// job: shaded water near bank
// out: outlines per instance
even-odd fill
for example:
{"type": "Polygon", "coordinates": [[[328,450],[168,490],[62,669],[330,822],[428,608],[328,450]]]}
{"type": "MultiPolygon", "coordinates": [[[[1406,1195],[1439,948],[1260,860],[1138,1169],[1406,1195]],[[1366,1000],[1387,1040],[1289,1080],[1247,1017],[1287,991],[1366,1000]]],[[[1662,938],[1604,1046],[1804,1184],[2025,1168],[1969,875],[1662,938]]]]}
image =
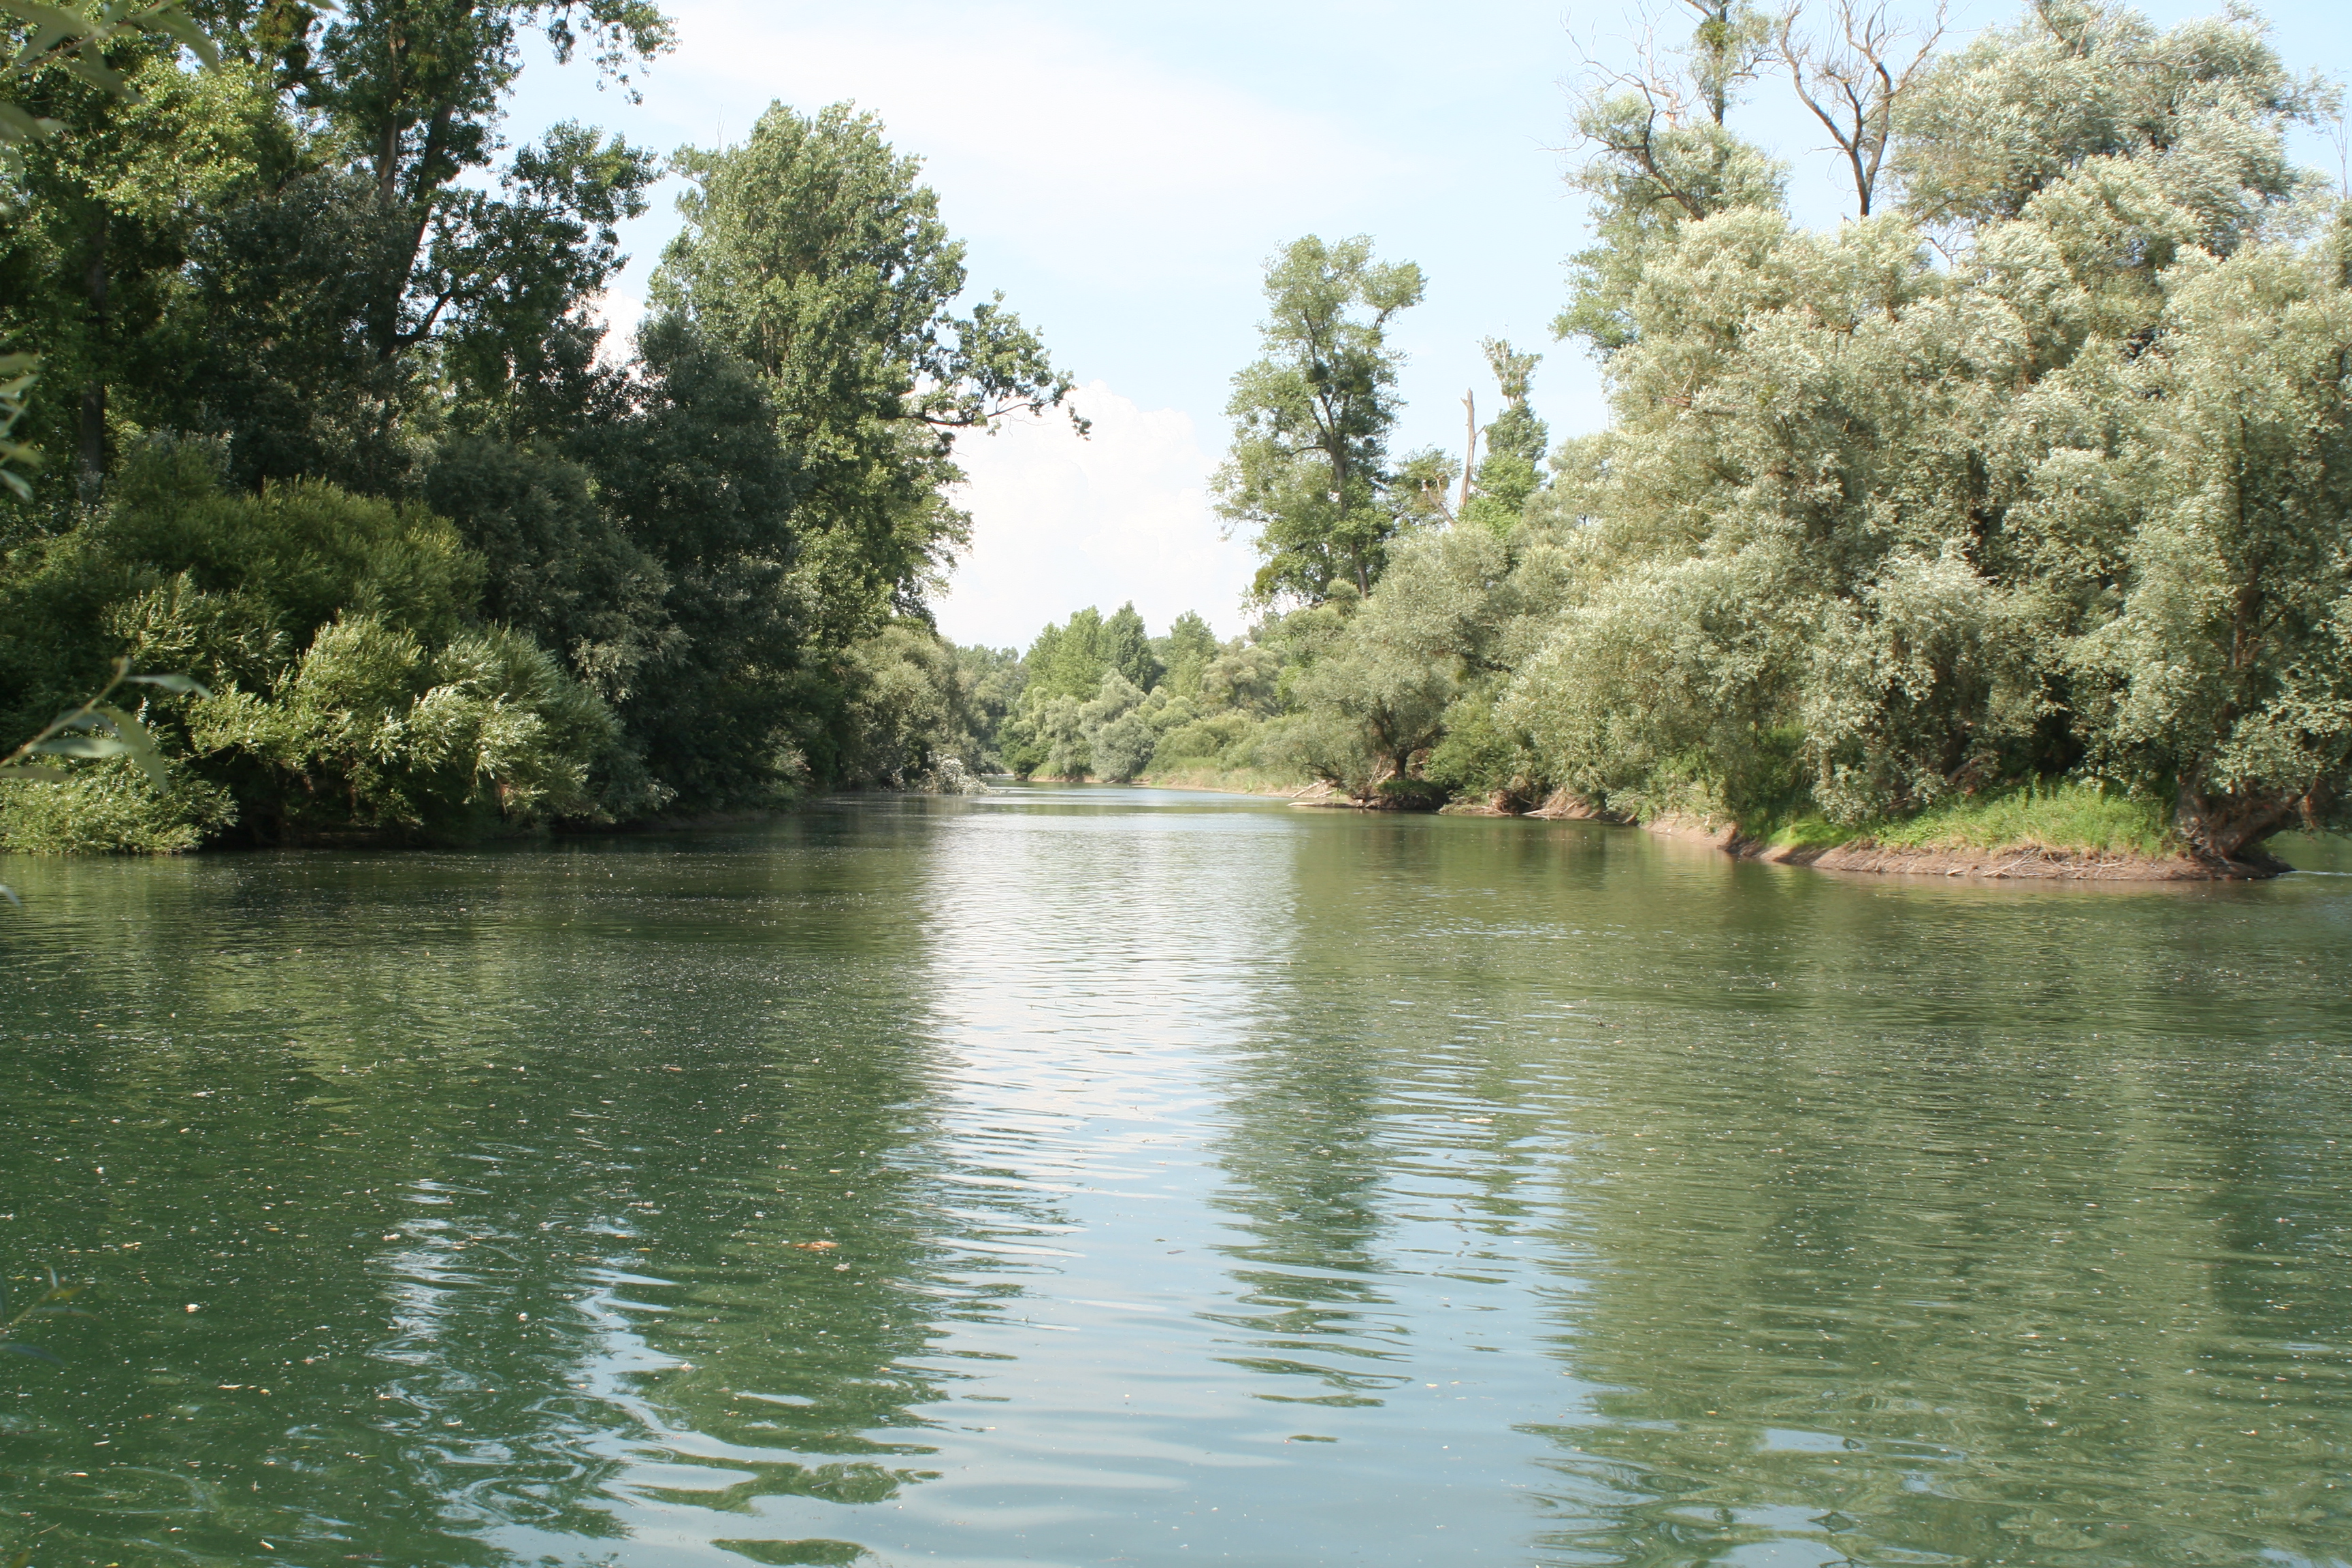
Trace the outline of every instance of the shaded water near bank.
{"type": "Polygon", "coordinates": [[[38,1563],[2341,1563],[2352,1555],[2352,878],[2112,889],[1834,878],[1591,824],[1320,813],[1196,794],[1035,787],[971,799],[861,799],[745,831],[443,855],[289,854],[0,866],[28,908],[1,914],[0,1264],[92,1279],[91,1316],[39,1330],[62,1366],[0,1357],[0,1551],[41,1528],[38,1563]]]}

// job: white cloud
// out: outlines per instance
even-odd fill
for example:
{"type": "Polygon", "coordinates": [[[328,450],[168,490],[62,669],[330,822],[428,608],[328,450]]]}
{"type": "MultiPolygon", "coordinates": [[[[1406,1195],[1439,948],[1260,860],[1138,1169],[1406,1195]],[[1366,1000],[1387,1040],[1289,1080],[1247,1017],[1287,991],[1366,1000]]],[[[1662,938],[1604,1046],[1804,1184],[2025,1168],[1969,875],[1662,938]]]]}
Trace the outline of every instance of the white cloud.
{"type": "Polygon", "coordinates": [[[1209,269],[1223,277],[1238,245],[1251,272],[1269,233],[1286,237],[1399,179],[1413,158],[1350,125],[1164,65],[1098,30],[1062,25],[1021,5],[919,3],[863,14],[832,5],[693,0],[679,7],[683,45],[672,69],[730,112],[704,136],[740,139],[773,96],[805,110],[847,97],[882,116],[894,144],[923,153],[930,180],[953,197],[950,226],[1023,251],[1031,264],[1075,277],[1171,277],[1209,269]],[[1301,179],[1301,151],[1345,144],[1347,157],[1316,161],[1314,179],[1301,179]]]}
{"type": "Polygon", "coordinates": [[[1035,423],[1007,423],[996,435],[962,439],[957,456],[971,479],[960,500],[973,516],[973,545],[936,609],[942,631],[956,642],[1025,647],[1043,625],[1091,604],[1108,612],[1131,598],[1155,634],[1185,609],[1198,610],[1224,637],[1242,628],[1241,602],[1255,566],[1245,542],[1223,541],[1206,489],[1213,463],[1191,416],[1176,408],[1144,409],[1097,381],[1079,388],[1073,400],[1094,426],[1082,441],[1058,415],[1035,423]]]}

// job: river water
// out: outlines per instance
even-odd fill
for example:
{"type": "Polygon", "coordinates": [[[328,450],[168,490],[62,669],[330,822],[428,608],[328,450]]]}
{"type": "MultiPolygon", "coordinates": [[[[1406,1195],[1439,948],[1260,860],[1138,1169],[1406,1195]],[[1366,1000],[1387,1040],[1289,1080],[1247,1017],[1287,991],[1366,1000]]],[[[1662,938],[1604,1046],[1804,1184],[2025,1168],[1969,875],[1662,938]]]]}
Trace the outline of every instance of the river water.
{"type": "Polygon", "coordinates": [[[856,799],[746,830],[443,854],[299,853],[0,865],[26,908],[1,913],[0,1273],[87,1279],[89,1316],[33,1325],[58,1363],[0,1356],[0,1562],[21,1536],[45,1564],[1298,1564],[2344,1563],[2352,1552],[2352,878],[2300,875],[2265,885],[2097,888],[1854,879],[1748,863],[1602,825],[1319,813],[1234,796],[1031,787],[970,799],[856,799]]]}

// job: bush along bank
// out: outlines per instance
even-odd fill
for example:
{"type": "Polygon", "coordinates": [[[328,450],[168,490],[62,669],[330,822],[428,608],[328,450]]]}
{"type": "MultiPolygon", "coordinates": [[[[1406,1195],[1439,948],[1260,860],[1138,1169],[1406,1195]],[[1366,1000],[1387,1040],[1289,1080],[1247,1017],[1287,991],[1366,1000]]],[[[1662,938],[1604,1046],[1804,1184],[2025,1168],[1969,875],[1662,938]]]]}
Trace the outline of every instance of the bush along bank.
{"type": "Polygon", "coordinates": [[[1175,711],[1131,672],[1027,713],[1038,752],[1111,778],[1198,763],[1311,776],[1360,805],[1440,799],[1517,813],[1544,805],[1664,828],[1697,823],[1751,852],[1827,866],[2171,877],[2263,875],[2272,836],[2352,829],[2352,206],[2288,156],[2287,133],[2330,112],[2331,91],[2286,69],[2247,13],[2159,28],[2124,5],[2041,5],[1886,85],[1885,159],[1856,163],[1854,216],[1831,231],[1798,226],[1782,200],[1787,171],[1738,132],[1772,31],[1736,4],[1706,24],[1649,93],[1602,89],[1581,106],[1595,243],[1576,257],[1559,330],[1597,355],[1611,399],[1608,428],[1550,447],[1528,405],[1530,355],[1489,342],[1500,412],[1465,453],[1391,453],[1398,360],[1387,334],[1421,295],[1419,269],[1376,257],[1369,240],[1300,239],[1268,264],[1262,356],[1236,374],[1220,510],[1258,549],[1257,626],[1218,657],[1264,661],[1252,700],[1175,711]],[[1660,101],[1719,101],[1724,112],[1667,124],[1660,101]]]}
{"type": "MultiPolygon", "coordinates": [[[[928,788],[979,764],[983,678],[933,630],[927,602],[969,531],[953,495],[959,437],[1060,405],[1069,385],[1016,316],[994,301],[966,305],[964,257],[912,160],[866,114],[772,106],[738,145],[662,156],[577,123],[509,143],[501,128],[539,7],[498,4],[436,11],[193,7],[209,65],[180,32],[113,36],[104,73],[33,67],[10,77],[1,106],[46,123],[0,170],[0,734],[13,746],[92,689],[117,660],[191,678],[185,689],[142,688],[135,716],[162,758],[152,772],[88,747],[0,782],[0,850],[171,851],[218,843],[418,842],[761,811],[827,788],[928,788]],[[617,235],[666,165],[684,176],[683,230],[663,253],[642,327],[614,339],[592,311],[622,263],[617,235]]],[[[672,26],[651,4],[612,6],[576,67],[625,74],[671,47],[672,26]]]]}

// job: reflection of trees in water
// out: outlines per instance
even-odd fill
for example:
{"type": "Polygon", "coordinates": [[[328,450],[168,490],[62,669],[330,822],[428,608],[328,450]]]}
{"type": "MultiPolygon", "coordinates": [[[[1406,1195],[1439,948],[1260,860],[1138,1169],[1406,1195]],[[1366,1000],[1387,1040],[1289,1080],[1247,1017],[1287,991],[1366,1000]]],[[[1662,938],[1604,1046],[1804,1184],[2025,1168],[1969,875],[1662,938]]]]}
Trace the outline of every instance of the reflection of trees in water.
{"type": "Polygon", "coordinates": [[[798,857],[641,856],[614,847],[551,855],[388,858],[307,885],[298,859],[240,862],[231,919],[277,938],[223,946],[192,909],[222,890],[82,889],[7,1022],[44,1059],[9,1120],[44,1131],[0,1148],[0,1184],[19,1194],[11,1241],[102,1277],[104,1316],[57,1341],[65,1373],[8,1371],[47,1414],[0,1433],[0,1468],[35,1475],[52,1547],[247,1554],[265,1537],[279,1549],[454,1563],[509,1562],[535,1531],[603,1540],[625,1534],[613,1489],[664,1450],[700,1468],[639,1495],[740,1510],[762,1494],[870,1501],[919,1473],[917,1405],[939,1398],[938,1374],[907,1368],[958,1297],[933,1265],[926,1046],[907,1037],[916,916],[889,903],[898,849],[829,850],[820,823],[798,857]],[[103,966],[79,961],[98,933],[103,966]]]}
{"type": "Polygon", "coordinates": [[[1380,1405],[1385,1392],[1409,1381],[1410,1321],[1392,1290],[1395,1275],[1418,1271],[1394,1256],[1403,1226],[1436,1218],[1414,1190],[1425,1176],[1444,1182],[1463,1205],[1446,1220],[1478,1235],[1492,1235],[1519,1208],[1517,1190],[1542,1155],[1512,1146],[1537,1125],[1524,1102],[1529,1053],[1548,1042],[1553,1024],[1497,1028],[1457,1015],[1504,996],[1528,998],[1526,960],[1496,942],[1488,922],[1519,923],[1529,912],[1479,898],[1516,877],[1556,873],[1558,861],[1536,836],[1500,838],[1454,832],[1459,824],[1346,817],[1291,840],[1297,891],[1286,982],[1270,988],[1255,1035],[1236,1051],[1219,1088],[1228,1131],[1217,1152],[1229,1185],[1213,1200],[1251,1239],[1226,1247],[1238,1289],[1232,1309],[1204,1315],[1241,1335],[1232,1364],[1302,1380],[1297,1392],[1260,1397],[1323,1405],[1380,1405]],[[1455,1119],[1471,1107],[1483,1113],[1475,1123],[1455,1119]]]}
{"type": "MultiPolygon", "coordinates": [[[[2347,1338],[2346,1268],[2317,1243],[2352,1220],[2352,1202],[2314,1159],[2348,1109],[2342,1069],[2300,1042],[2230,1045],[2250,1018],[2308,1005],[2308,990],[2266,1009],[2263,952],[2277,937],[2149,903],[1898,891],[1863,900],[1833,884],[1779,880],[1751,910],[1785,931],[1755,977],[1684,1012],[1631,1016],[1562,1202],[1579,1243],[1600,1256],[1565,1315],[1562,1360],[1595,1390],[1587,1416],[1549,1429],[1561,1448],[1548,1550],[1564,1560],[1654,1563],[1726,1560],[1751,1542],[1796,1535],[1860,1560],[2242,1561],[2265,1549],[2327,1557],[2352,1521],[2327,1456],[2346,1441],[2340,1352],[2311,1353],[2347,1338]]],[[[1698,932],[1715,951],[1736,951],[1738,934],[1698,932]]]]}

